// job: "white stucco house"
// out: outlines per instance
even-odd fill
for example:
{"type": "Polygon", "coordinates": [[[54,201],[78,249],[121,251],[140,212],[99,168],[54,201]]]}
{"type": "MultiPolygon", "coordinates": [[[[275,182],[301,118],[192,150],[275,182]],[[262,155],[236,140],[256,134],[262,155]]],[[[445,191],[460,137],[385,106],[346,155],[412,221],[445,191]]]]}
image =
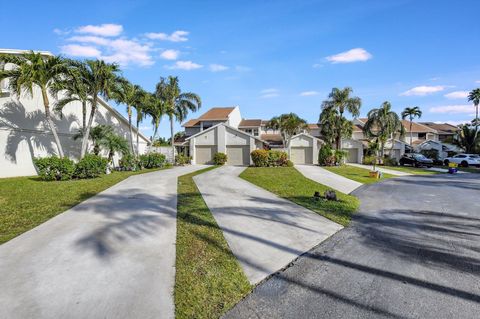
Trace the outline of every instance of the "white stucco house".
{"type": "Polygon", "coordinates": [[[289,159],[295,164],[318,164],[318,152],[321,146],[324,142],[318,138],[313,136],[308,133],[304,132],[296,135],[291,138],[288,149],[289,159]]]}
{"type": "MultiPolygon", "coordinates": [[[[37,173],[32,160],[36,157],[43,157],[56,155],[57,149],[48,126],[45,121],[44,108],[41,94],[38,88],[34,90],[32,97],[26,96],[16,97],[13,93],[9,92],[7,80],[0,82],[0,177],[26,176],[33,175],[37,173]]],[[[52,113],[57,130],[66,156],[76,160],[79,156],[81,141],[72,138],[81,126],[82,118],[81,102],[72,102],[66,106],[61,114],[52,113]]],[[[112,126],[116,133],[128,139],[129,135],[128,120],[117,111],[103,99],[99,99],[99,103],[93,125],[104,124],[112,126]]],[[[139,134],[139,149],[141,154],[145,152],[149,143],[149,139],[134,128],[134,147],[136,147],[136,134],[139,134]]],[[[21,54],[25,52],[21,50],[10,50],[0,49],[0,54],[21,54]]],[[[54,96],[49,96],[51,105],[55,104],[56,100],[54,96]]],[[[3,67],[8,68],[13,67],[7,64],[3,67]]],[[[41,52],[46,55],[52,55],[48,52],[41,52]]],[[[113,160],[118,162],[118,155],[113,160]]]]}

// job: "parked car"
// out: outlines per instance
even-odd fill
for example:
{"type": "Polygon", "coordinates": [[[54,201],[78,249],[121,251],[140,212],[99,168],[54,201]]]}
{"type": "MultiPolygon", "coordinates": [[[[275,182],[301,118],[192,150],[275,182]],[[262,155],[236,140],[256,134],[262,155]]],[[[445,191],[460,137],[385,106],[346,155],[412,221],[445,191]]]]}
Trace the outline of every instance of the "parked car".
{"type": "Polygon", "coordinates": [[[422,154],[416,153],[407,153],[409,154],[404,154],[400,159],[399,164],[402,166],[407,165],[411,165],[417,167],[427,166],[428,168],[433,167],[433,160],[429,159],[422,154]]]}
{"type": "Polygon", "coordinates": [[[480,156],[476,154],[457,154],[457,155],[450,157],[445,158],[444,160],[444,164],[447,165],[450,163],[455,163],[463,167],[473,166],[480,167],[480,156]]]}

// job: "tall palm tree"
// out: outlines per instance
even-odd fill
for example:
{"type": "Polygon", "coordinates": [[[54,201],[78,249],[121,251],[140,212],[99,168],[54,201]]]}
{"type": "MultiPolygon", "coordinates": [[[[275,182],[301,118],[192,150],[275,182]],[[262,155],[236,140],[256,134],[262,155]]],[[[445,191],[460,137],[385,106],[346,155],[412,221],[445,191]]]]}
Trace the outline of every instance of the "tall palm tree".
{"type": "Polygon", "coordinates": [[[112,96],[112,92],[119,79],[118,74],[120,70],[118,65],[114,63],[107,63],[101,60],[86,60],[85,62],[79,63],[76,66],[81,77],[88,89],[88,93],[91,98],[91,109],[90,114],[82,141],[81,158],[83,158],[87,150],[89,133],[93,123],[98,105],[98,100],[100,96],[108,100],[112,96]]]}
{"type": "Polygon", "coordinates": [[[151,99],[155,97],[146,91],[142,91],[140,101],[137,105],[134,106],[136,111],[136,126],[137,130],[136,135],[136,155],[139,156],[139,151],[140,153],[139,146],[139,131],[140,123],[144,120],[146,116],[149,112],[150,108],[151,99]]]}
{"type": "Polygon", "coordinates": [[[478,112],[480,101],[480,88],[476,88],[469,93],[468,97],[468,101],[474,102],[473,103],[476,109],[475,124],[475,136],[477,136],[478,132],[479,121],[478,112]]]}
{"type": "Polygon", "coordinates": [[[139,85],[135,85],[131,84],[128,80],[124,78],[120,78],[116,87],[113,94],[114,98],[118,103],[122,103],[126,105],[127,109],[129,128],[129,135],[130,151],[134,154],[133,137],[132,114],[133,107],[142,103],[143,95],[143,89],[139,85]]]}
{"type": "Polygon", "coordinates": [[[352,97],[351,94],[353,91],[349,86],[343,89],[333,88],[327,99],[322,104],[322,110],[319,121],[321,123],[325,123],[327,118],[329,119],[328,125],[333,126],[331,130],[332,140],[334,140],[336,145],[336,150],[341,150],[341,138],[351,135],[351,122],[345,118],[344,114],[348,112],[354,117],[358,117],[360,114],[361,100],[359,97],[352,97]]]}
{"type": "MultiPolygon", "coordinates": [[[[381,157],[384,158],[385,149],[385,145],[388,139],[393,137],[397,132],[402,132],[402,124],[399,117],[395,112],[391,110],[391,105],[388,101],[384,101],[379,108],[374,108],[368,112],[368,119],[365,124],[363,129],[366,136],[372,138],[377,138],[380,144],[381,157]]],[[[394,143],[393,139],[391,143],[394,143]]]]}
{"type": "Polygon", "coordinates": [[[165,106],[166,102],[164,100],[157,97],[156,94],[148,94],[146,108],[147,106],[147,111],[148,115],[152,118],[151,122],[153,126],[153,135],[152,139],[155,140],[161,120],[163,116],[164,114],[165,116],[165,106]]]}
{"type": "Polygon", "coordinates": [[[0,71],[0,80],[9,79],[9,88],[19,99],[23,93],[31,97],[33,96],[34,87],[40,89],[44,108],[46,122],[52,133],[56,144],[59,156],[64,157],[63,149],[55,126],[51,116],[50,103],[48,93],[54,83],[60,79],[66,73],[68,66],[66,60],[58,56],[47,56],[31,51],[18,56],[14,55],[0,55],[0,62],[13,64],[13,68],[9,70],[2,68],[0,71]]]}
{"type": "Polygon", "coordinates": [[[476,126],[475,128],[471,125],[464,124],[459,126],[461,130],[458,135],[458,139],[454,140],[454,144],[463,148],[464,148],[466,153],[474,153],[480,151],[480,137],[476,133],[476,126]]]}
{"type": "Polygon", "coordinates": [[[402,119],[406,119],[408,116],[409,120],[410,142],[410,145],[412,145],[412,129],[413,119],[416,118],[421,118],[422,114],[422,112],[418,106],[414,106],[416,107],[407,107],[402,111],[401,115],[402,119]]]}
{"type": "Polygon", "coordinates": [[[293,113],[289,113],[287,114],[281,114],[280,116],[274,117],[267,123],[267,128],[280,131],[285,149],[289,149],[290,141],[293,136],[300,133],[305,129],[306,129],[307,125],[306,121],[298,116],[297,114],[293,113]]]}
{"type": "Polygon", "coordinates": [[[174,139],[174,121],[183,122],[186,118],[189,111],[196,112],[201,106],[201,99],[199,95],[189,92],[182,93],[181,88],[180,90],[178,77],[169,76],[168,79],[161,77],[159,82],[156,86],[156,95],[160,100],[164,101],[165,113],[168,117],[170,121],[171,140],[172,154],[175,154],[174,139]]]}

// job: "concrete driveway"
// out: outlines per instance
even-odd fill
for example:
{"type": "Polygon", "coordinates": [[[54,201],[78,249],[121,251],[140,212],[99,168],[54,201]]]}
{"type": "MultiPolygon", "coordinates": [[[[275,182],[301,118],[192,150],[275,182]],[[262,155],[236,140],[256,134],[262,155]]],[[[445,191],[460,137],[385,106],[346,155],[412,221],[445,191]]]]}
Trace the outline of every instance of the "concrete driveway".
{"type": "Polygon", "coordinates": [[[339,232],[294,262],[292,266],[259,286],[252,293],[224,317],[229,318],[478,318],[480,313],[480,203],[477,198],[480,193],[480,180],[478,174],[464,174],[454,176],[442,175],[402,177],[364,186],[354,192],[362,201],[361,208],[352,225],[339,232]]]}
{"type": "Polygon", "coordinates": [[[0,318],[174,318],[173,290],[175,271],[175,259],[177,184],[177,177],[202,168],[201,166],[189,166],[133,176],[16,238],[0,246],[0,318]]]}
{"type": "Polygon", "coordinates": [[[364,184],[353,180],[331,172],[319,166],[311,165],[295,165],[295,168],[306,177],[319,183],[327,186],[335,190],[348,194],[364,184]]]}
{"type": "Polygon", "coordinates": [[[240,264],[251,284],[256,284],[271,274],[286,266],[293,260],[342,228],[343,227],[313,212],[277,196],[238,177],[245,167],[225,166],[194,177],[196,183],[207,205],[221,228],[230,247],[240,264]]]}

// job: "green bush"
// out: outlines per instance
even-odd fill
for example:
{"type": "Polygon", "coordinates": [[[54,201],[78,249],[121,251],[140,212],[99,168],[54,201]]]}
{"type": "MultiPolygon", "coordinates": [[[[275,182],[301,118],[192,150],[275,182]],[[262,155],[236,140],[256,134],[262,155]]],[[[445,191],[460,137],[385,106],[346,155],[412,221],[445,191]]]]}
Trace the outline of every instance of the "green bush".
{"type": "Polygon", "coordinates": [[[346,158],[348,152],[346,151],[340,150],[336,150],[334,154],[336,164],[342,164],[344,159],[346,158]]]}
{"type": "Polygon", "coordinates": [[[87,154],[76,164],[74,177],[79,179],[88,178],[93,178],[97,177],[106,172],[108,161],[107,159],[97,155],[91,154],[87,154]]]}
{"type": "Polygon", "coordinates": [[[368,165],[373,165],[376,161],[376,156],[364,156],[363,159],[363,164],[368,165]]]}
{"type": "Polygon", "coordinates": [[[429,149],[431,150],[421,150],[420,153],[424,155],[426,157],[433,160],[439,160],[439,154],[438,150],[434,149],[429,149]]]}
{"type": "Polygon", "coordinates": [[[251,152],[251,156],[254,166],[259,167],[268,167],[287,166],[288,158],[287,153],[282,151],[274,150],[255,150],[251,152]]]}
{"type": "Polygon", "coordinates": [[[259,167],[268,167],[269,151],[261,149],[262,150],[255,150],[251,152],[251,156],[252,160],[254,166],[259,167]]]}
{"type": "Polygon", "coordinates": [[[158,153],[151,152],[151,153],[144,154],[139,156],[139,163],[140,167],[151,169],[149,168],[160,168],[165,166],[166,160],[166,156],[162,154],[158,153]]]}
{"type": "Polygon", "coordinates": [[[288,167],[293,167],[294,165],[294,164],[291,160],[287,160],[286,165],[288,167]]]}
{"type": "Polygon", "coordinates": [[[224,153],[218,152],[214,154],[213,161],[215,165],[224,165],[227,161],[227,155],[224,153]]]}
{"type": "Polygon", "coordinates": [[[396,159],[394,158],[390,158],[392,157],[385,156],[383,162],[384,165],[387,166],[398,166],[398,163],[396,159]]]}
{"type": "Polygon", "coordinates": [[[134,171],[140,168],[139,161],[131,154],[126,154],[120,159],[119,164],[121,170],[130,171],[134,171]]]}
{"type": "Polygon", "coordinates": [[[332,164],[332,159],[333,151],[330,145],[326,144],[323,144],[320,149],[319,152],[318,157],[318,161],[319,165],[324,166],[331,166],[335,163],[332,164]]]}
{"type": "Polygon", "coordinates": [[[175,158],[175,164],[178,165],[183,165],[190,164],[192,159],[190,156],[187,156],[183,154],[178,154],[175,158]]]}
{"type": "Polygon", "coordinates": [[[61,158],[54,156],[50,156],[52,157],[38,158],[34,159],[34,163],[38,170],[38,173],[41,179],[49,181],[56,180],[67,180],[71,179],[75,171],[75,163],[67,157],[61,158]]]}

